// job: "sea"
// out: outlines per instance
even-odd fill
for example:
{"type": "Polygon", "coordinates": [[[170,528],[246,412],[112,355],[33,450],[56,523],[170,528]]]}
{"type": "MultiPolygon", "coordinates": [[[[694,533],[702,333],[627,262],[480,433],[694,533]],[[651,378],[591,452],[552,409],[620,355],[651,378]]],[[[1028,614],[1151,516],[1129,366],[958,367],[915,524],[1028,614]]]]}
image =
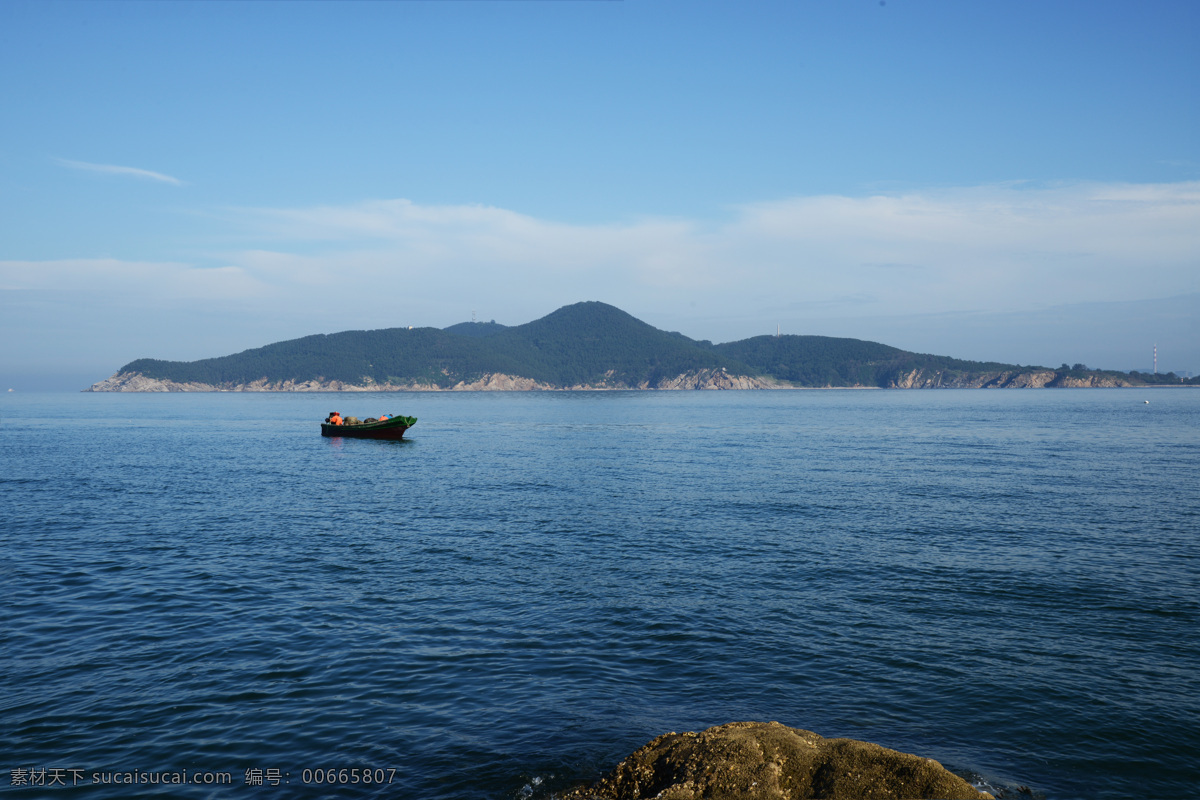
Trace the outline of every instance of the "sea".
{"type": "Polygon", "coordinates": [[[264,394],[3,394],[0,410],[0,792],[18,797],[371,797],[538,800],[594,780],[656,735],[746,720],[769,721],[927,756],[1001,797],[1172,798],[1200,794],[1200,389],[1166,389],[264,394]],[[362,418],[392,412],[419,417],[402,442],[322,438],[318,424],[331,410],[362,418]]]}

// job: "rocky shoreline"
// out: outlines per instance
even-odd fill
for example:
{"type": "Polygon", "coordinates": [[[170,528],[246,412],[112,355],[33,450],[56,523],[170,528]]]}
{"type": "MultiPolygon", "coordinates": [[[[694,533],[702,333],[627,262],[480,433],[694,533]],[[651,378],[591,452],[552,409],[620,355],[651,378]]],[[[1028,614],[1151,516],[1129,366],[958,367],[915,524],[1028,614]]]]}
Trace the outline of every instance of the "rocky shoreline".
{"type": "Polygon", "coordinates": [[[648,389],[659,390],[750,390],[786,388],[785,384],[769,379],[733,375],[722,369],[706,369],[683,374],[653,383],[645,382],[635,385],[605,379],[597,383],[560,386],[518,376],[490,373],[472,381],[460,381],[449,386],[426,383],[396,384],[375,382],[369,379],[357,384],[339,381],[310,380],[306,381],[269,381],[265,378],[250,383],[210,384],[195,382],[180,382],[151,378],[136,372],[118,373],[83,390],[89,392],[355,392],[440,391],[547,391],[648,389]]]}
{"type": "Polygon", "coordinates": [[[1131,387],[1135,385],[1125,379],[1107,375],[1091,375],[1085,378],[1077,378],[1048,369],[1034,370],[990,372],[959,375],[951,375],[942,371],[914,370],[892,381],[889,388],[1102,388],[1131,387]]]}
{"type": "Polygon", "coordinates": [[[776,722],[734,722],[697,732],[663,734],[635,752],[597,783],[562,794],[562,800],[737,800],[866,800],[876,798],[894,800],[980,800],[994,796],[979,790],[932,759],[891,750],[872,743],[842,738],[827,739],[810,731],[788,727],[776,722]]]}
{"type": "MultiPolygon", "coordinates": [[[[500,373],[489,373],[471,381],[462,381],[446,386],[430,383],[380,383],[367,379],[360,383],[314,379],[305,381],[270,381],[265,378],[246,383],[211,384],[151,378],[136,372],[118,373],[89,387],[85,392],[281,392],[518,391],[687,390],[759,390],[800,388],[786,382],[773,379],[732,374],[723,369],[706,369],[681,374],[674,377],[632,385],[608,378],[593,383],[563,386],[500,373]]],[[[1080,388],[1133,387],[1129,381],[1109,376],[1094,376],[1075,378],[1048,370],[1015,371],[966,374],[950,374],[940,371],[914,370],[896,377],[886,388],[920,389],[939,388],[1080,388]]],[[[836,388],[880,388],[873,386],[852,386],[836,388]]]]}

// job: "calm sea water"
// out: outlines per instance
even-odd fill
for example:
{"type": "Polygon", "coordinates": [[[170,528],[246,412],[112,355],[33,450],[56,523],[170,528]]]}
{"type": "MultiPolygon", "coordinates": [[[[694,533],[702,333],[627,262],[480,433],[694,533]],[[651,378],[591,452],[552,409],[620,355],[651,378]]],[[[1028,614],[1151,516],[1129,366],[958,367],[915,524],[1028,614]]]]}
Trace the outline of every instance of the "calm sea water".
{"type": "Polygon", "coordinates": [[[1181,797],[1200,789],[1200,390],[899,391],[314,395],[48,395],[0,397],[0,757],[0,789],[27,796],[542,798],[597,776],[654,735],[740,720],[769,720],[922,754],[996,788],[1026,785],[1048,798],[1181,797]],[[404,443],[321,438],[317,423],[332,409],[362,417],[391,411],[421,418],[404,443]],[[185,772],[230,774],[229,786],[92,785],[92,781],[185,772]],[[12,786],[45,774],[67,788],[12,786]]]}

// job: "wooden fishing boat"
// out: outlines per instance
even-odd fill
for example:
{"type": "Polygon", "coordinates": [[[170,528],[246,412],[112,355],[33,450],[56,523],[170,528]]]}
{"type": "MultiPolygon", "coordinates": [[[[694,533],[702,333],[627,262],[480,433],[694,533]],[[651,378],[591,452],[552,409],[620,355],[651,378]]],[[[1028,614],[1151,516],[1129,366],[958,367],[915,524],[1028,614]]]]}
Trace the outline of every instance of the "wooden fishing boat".
{"type": "Polygon", "coordinates": [[[416,424],[417,418],[397,415],[383,421],[346,423],[338,425],[327,423],[321,423],[321,430],[322,436],[395,440],[401,440],[406,430],[416,424]]]}

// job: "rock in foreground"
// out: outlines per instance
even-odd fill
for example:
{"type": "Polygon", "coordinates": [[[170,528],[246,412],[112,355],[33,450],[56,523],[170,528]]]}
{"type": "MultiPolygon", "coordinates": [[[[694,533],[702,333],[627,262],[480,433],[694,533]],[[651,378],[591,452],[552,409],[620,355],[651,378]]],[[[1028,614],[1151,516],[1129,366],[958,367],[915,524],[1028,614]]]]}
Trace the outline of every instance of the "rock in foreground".
{"type": "Polygon", "coordinates": [[[837,800],[949,798],[991,798],[933,760],[850,739],[827,739],[809,731],[787,727],[779,723],[735,722],[699,732],[664,734],[630,755],[596,785],[564,794],[564,800],[638,800],[653,798],[664,800],[804,800],[810,798],[837,800]]]}

